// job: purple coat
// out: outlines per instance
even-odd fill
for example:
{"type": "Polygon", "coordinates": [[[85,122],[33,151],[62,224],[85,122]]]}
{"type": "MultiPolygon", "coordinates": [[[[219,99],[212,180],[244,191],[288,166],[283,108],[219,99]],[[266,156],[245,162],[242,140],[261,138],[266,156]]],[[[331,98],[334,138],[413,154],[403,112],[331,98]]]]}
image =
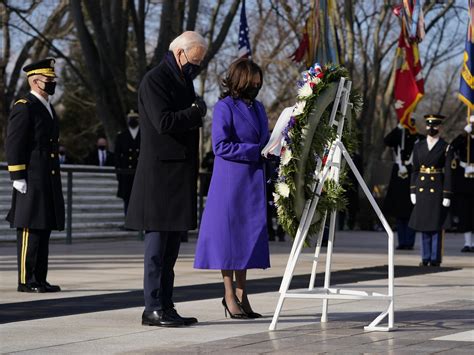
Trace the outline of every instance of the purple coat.
{"type": "Polygon", "coordinates": [[[212,138],[215,161],[207,200],[200,228],[196,250],[194,267],[200,269],[242,270],[252,268],[266,268],[270,266],[267,228],[266,205],[266,183],[263,158],[260,153],[269,138],[267,117],[263,105],[256,100],[250,110],[243,101],[227,97],[215,104],[212,129],[212,138]]]}

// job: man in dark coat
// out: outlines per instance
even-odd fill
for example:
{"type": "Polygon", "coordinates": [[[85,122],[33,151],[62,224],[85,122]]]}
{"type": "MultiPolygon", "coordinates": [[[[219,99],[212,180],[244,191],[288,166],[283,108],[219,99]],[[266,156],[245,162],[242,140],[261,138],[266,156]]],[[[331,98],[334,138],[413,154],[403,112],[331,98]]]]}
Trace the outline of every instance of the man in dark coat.
{"type": "Polygon", "coordinates": [[[396,222],[398,238],[397,250],[412,250],[415,242],[416,231],[409,227],[408,223],[412,210],[413,206],[410,201],[410,182],[412,170],[412,164],[413,148],[416,142],[423,137],[416,133],[411,134],[410,130],[399,124],[384,139],[385,145],[393,149],[394,162],[387,192],[384,202],[384,212],[388,215],[396,218],[396,222]]]}
{"type": "Polygon", "coordinates": [[[47,283],[49,244],[51,230],[62,230],[64,226],[64,203],[62,191],[58,153],[59,129],[58,119],[49,97],[54,94],[55,86],[54,59],[50,58],[24,66],[31,92],[15,102],[8,120],[6,143],[6,156],[11,179],[13,183],[12,205],[6,219],[10,222],[11,227],[17,229],[18,271],[18,292],[59,292],[61,287],[47,283]]]}
{"type": "Polygon", "coordinates": [[[411,178],[410,197],[414,207],[408,225],[415,230],[422,232],[422,261],[419,266],[440,266],[442,255],[442,231],[446,226],[447,214],[451,201],[451,177],[452,173],[451,169],[452,151],[450,147],[440,136],[440,126],[445,116],[432,114],[425,116],[428,134],[426,139],[415,144],[413,155],[413,172],[411,178]]]}
{"type": "Polygon", "coordinates": [[[124,203],[124,211],[126,216],[127,211],[137,165],[140,148],[140,137],[138,116],[139,115],[132,110],[128,115],[128,126],[127,130],[118,133],[115,144],[115,158],[116,162],[118,186],[117,197],[123,199],[124,203]]]}
{"type": "Polygon", "coordinates": [[[99,137],[96,144],[96,148],[91,151],[85,160],[85,165],[94,165],[103,167],[104,166],[115,166],[115,160],[114,153],[108,150],[108,144],[107,139],[103,137],[99,137]]]}
{"type": "Polygon", "coordinates": [[[474,122],[474,116],[471,116],[469,122],[464,128],[465,132],[456,137],[451,144],[456,159],[452,161],[453,175],[453,191],[454,195],[453,202],[453,224],[457,232],[464,233],[464,245],[460,252],[474,252],[474,248],[472,242],[472,233],[474,230],[474,141],[474,134],[473,130],[474,122]]]}
{"type": "Polygon", "coordinates": [[[170,50],[159,65],[148,72],[140,84],[138,99],[141,136],[140,154],[125,225],[128,229],[145,230],[144,285],[145,310],[142,316],[142,325],[169,326],[189,325],[198,321],[194,318],[183,318],[176,312],[172,299],[174,276],[173,270],[179,251],[181,232],[195,229],[197,221],[197,191],[199,130],[207,109],[203,100],[196,97],[192,81],[197,74],[207,49],[206,41],[197,32],[187,31],[176,38],[170,45],[170,50]]]}

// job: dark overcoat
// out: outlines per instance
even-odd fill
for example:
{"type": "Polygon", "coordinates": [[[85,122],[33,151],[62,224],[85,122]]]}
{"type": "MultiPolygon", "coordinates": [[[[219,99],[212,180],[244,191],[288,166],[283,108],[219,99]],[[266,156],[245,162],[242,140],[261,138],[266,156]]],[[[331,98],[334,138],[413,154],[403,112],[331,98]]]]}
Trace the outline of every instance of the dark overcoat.
{"type": "Polygon", "coordinates": [[[16,102],[9,117],[7,130],[6,145],[6,154],[11,180],[25,179],[27,183],[27,191],[24,195],[13,188],[11,208],[6,219],[10,222],[11,227],[50,230],[64,230],[64,207],[58,153],[59,127],[58,118],[53,108],[53,119],[43,103],[30,93],[16,102]]]}
{"type": "Polygon", "coordinates": [[[199,140],[199,128],[202,124],[202,119],[198,108],[192,105],[195,100],[195,94],[192,81],[182,76],[172,54],[168,53],[164,60],[156,67],[147,73],[140,84],[138,99],[141,135],[140,154],[126,219],[126,227],[131,229],[153,231],[184,231],[196,228],[197,216],[197,180],[199,164],[198,158],[199,140]]]}
{"type": "Polygon", "coordinates": [[[399,167],[398,163],[394,163],[392,168],[390,180],[384,202],[383,209],[386,214],[396,218],[408,220],[411,214],[413,206],[410,200],[410,183],[412,168],[412,164],[410,160],[415,143],[423,137],[418,134],[411,134],[406,130],[397,127],[384,138],[385,145],[393,149],[395,154],[397,154],[399,150],[402,164],[406,166],[408,173],[407,177],[403,178],[398,175],[399,167]],[[402,137],[403,133],[405,136],[404,148],[402,150],[402,137]]]}
{"type": "Polygon", "coordinates": [[[140,130],[134,139],[129,130],[128,129],[117,134],[115,145],[115,159],[117,171],[118,189],[117,196],[127,201],[129,200],[133,184],[135,172],[134,171],[137,166],[140,149],[140,130]]]}
{"type": "Polygon", "coordinates": [[[465,167],[468,162],[467,156],[468,140],[469,139],[470,154],[469,163],[473,165],[474,159],[474,140],[471,135],[463,133],[454,139],[451,144],[455,157],[451,164],[453,171],[453,194],[452,214],[453,216],[452,223],[457,232],[465,232],[474,231],[474,178],[468,177],[465,176],[465,167]]]}
{"type": "Polygon", "coordinates": [[[413,209],[409,222],[409,226],[417,231],[428,232],[439,231],[448,226],[448,208],[442,205],[443,198],[452,198],[452,191],[451,187],[452,173],[451,167],[452,151],[447,143],[441,137],[436,144],[429,151],[426,139],[415,144],[413,155],[413,169],[410,188],[411,192],[416,194],[416,203],[413,209]]]}

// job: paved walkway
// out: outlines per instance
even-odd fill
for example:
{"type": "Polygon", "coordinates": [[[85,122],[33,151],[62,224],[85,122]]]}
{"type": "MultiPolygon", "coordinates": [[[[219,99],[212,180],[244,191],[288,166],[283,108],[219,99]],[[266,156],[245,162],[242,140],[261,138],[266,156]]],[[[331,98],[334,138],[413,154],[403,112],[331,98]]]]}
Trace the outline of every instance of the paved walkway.
{"type": "MultiPolygon", "coordinates": [[[[16,253],[14,244],[2,243],[0,249],[0,349],[1,353],[70,354],[214,353],[239,354],[276,353],[280,354],[349,353],[472,353],[474,348],[474,253],[460,253],[462,235],[447,235],[443,268],[419,268],[419,251],[402,251],[396,254],[396,307],[395,320],[398,330],[391,332],[364,332],[363,328],[387,305],[381,301],[330,301],[329,323],[320,323],[321,302],[316,300],[289,300],[285,302],[277,331],[269,332],[268,328],[278,297],[278,287],[287,259],[290,243],[271,242],[271,269],[249,271],[251,300],[255,310],[263,314],[264,318],[256,320],[233,320],[225,318],[220,302],[222,291],[219,273],[192,269],[195,242],[183,243],[176,269],[176,291],[177,309],[181,314],[196,316],[200,322],[197,326],[171,329],[141,326],[142,242],[138,240],[120,240],[84,241],[70,245],[52,243],[49,282],[61,285],[63,292],[56,294],[25,294],[16,292],[16,253]]],[[[386,292],[386,240],[383,233],[367,232],[342,232],[337,235],[333,266],[333,282],[346,288],[386,292]]],[[[305,260],[298,265],[293,287],[306,287],[311,264],[305,260]]]]}

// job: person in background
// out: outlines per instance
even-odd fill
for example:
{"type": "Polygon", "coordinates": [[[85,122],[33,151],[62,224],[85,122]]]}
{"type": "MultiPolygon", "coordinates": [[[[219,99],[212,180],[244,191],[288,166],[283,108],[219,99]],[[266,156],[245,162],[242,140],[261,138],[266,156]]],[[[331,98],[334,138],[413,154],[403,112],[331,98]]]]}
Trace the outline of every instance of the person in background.
{"type": "Polygon", "coordinates": [[[451,165],[453,169],[453,220],[456,231],[464,234],[464,245],[460,252],[474,252],[474,248],[472,242],[472,234],[474,230],[474,137],[474,116],[470,116],[469,122],[464,128],[465,132],[456,137],[451,144],[455,157],[451,165]]]}
{"type": "Polygon", "coordinates": [[[414,207],[409,222],[409,227],[422,233],[421,261],[420,266],[440,266],[442,259],[443,229],[447,227],[448,208],[451,203],[452,190],[451,185],[451,172],[452,151],[450,147],[440,136],[441,124],[445,117],[437,114],[427,114],[425,118],[428,135],[425,139],[415,144],[413,152],[413,168],[410,189],[410,198],[414,207]]]}
{"type": "Polygon", "coordinates": [[[215,106],[212,127],[212,142],[215,155],[214,166],[206,205],[201,223],[196,249],[194,267],[198,269],[220,269],[224,281],[225,293],[222,303],[226,314],[230,314],[231,318],[258,318],[262,316],[253,311],[248,298],[246,283],[247,269],[256,268],[264,269],[270,267],[267,229],[265,164],[261,155],[261,151],[269,139],[268,122],[264,107],[256,98],[263,81],[262,71],[258,65],[249,59],[241,58],[231,64],[224,82],[225,91],[215,106]],[[236,282],[236,288],[234,292],[234,275],[236,282]]]}
{"type": "Polygon", "coordinates": [[[56,78],[54,69],[55,59],[47,58],[24,67],[31,91],[26,95],[15,102],[8,120],[5,146],[8,169],[13,185],[13,191],[11,208],[6,218],[12,228],[17,228],[18,276],[18,292],[40,293],[60,291],[60,287],[47,282],[49,248],[51,230],[63,230],[65,214],[58,154],[59,130],[59,120],[50,101],[51,96],[55,94],[56,78]]]}
{"type": "Polygon", "coordinates": [[[124,201],[124,213],[127,214],[128,207],[135,174],[135,170],[137,166],[140,149],[140,135],[138,114],[132,110],[131,110],[127,116],[127,129],[118,133],[115,144],[115,160],[117,172],[118,187],[117,196],[124,201]]]}
{"type": "Polygon", "coordinates": [[[66,147],[62,145],[60,145],[59,148],[59,161],[60,165],[67,164],[74,164],[74,161],[67,153],[66,147]]]}
{"type": "Polygon", "coordinates": [[[265,161],[266,183],[267,211],[267,226],[269,238],[269,241],[275,241],[277,236],[280,242],[285,241],[285,233],[282,227],[278,222],[277,210],[274,201],[273,193],[275,192],[275,181],[277,177],[277,171],[279,163],[279,158],[271,156],[265,161]],[[276,229],[275,231],[274,224],[274,220],[276,224],[276,229]]]}
{"type": "Polygon", "coordinates": [[[199,130],[208,109],[203,99],[195,95],[193,80],[198,74],[207,49],[207,41],[195,31],[186,31],[172,41],[166,54],[161,62],[144,76],[139,87],[138,99],[141,137],[140,153],[125,224],[126,228],[145,231],[144,244],[144,291],[145,309],[142,315],[142,325],[174,327],[198,323],[195,317],[181,317],[176,310],[173,301],[174,275],[174,266],[178,257],[182,232],[195,229],[197,225],[197,185],[199,162],[199,130]]]}
{"type": "Polygon", "coordinates": [[[107,139],[103,137],[99,137],[96,144],[96,149],[92,150],[89,154],[85,160],[85,165],[96,165],[101,167],[106,166],[115,166],[115,161],[113,153],[107,150],[108,148],[108,144],[107,139]]]}
{"type": "MultiPolygon", "coordinates": [[[[392,148],[393,152],[394,161],[389,184],[383,207],[384,213],[395,218],[398,237],[398,243],[397,250],[412,250],[414,246],[415,242],[416,231],[409,227],[408,224],[413,207],[410,200],[410,183],[413,165],[413,150],[414,146],[422,137],[422,136],[409,130],[400,123],[383,139],[386,146],[392,148]]],[[[413,127],[415,123],[413,118],[411,118],[413,127]]]]}

